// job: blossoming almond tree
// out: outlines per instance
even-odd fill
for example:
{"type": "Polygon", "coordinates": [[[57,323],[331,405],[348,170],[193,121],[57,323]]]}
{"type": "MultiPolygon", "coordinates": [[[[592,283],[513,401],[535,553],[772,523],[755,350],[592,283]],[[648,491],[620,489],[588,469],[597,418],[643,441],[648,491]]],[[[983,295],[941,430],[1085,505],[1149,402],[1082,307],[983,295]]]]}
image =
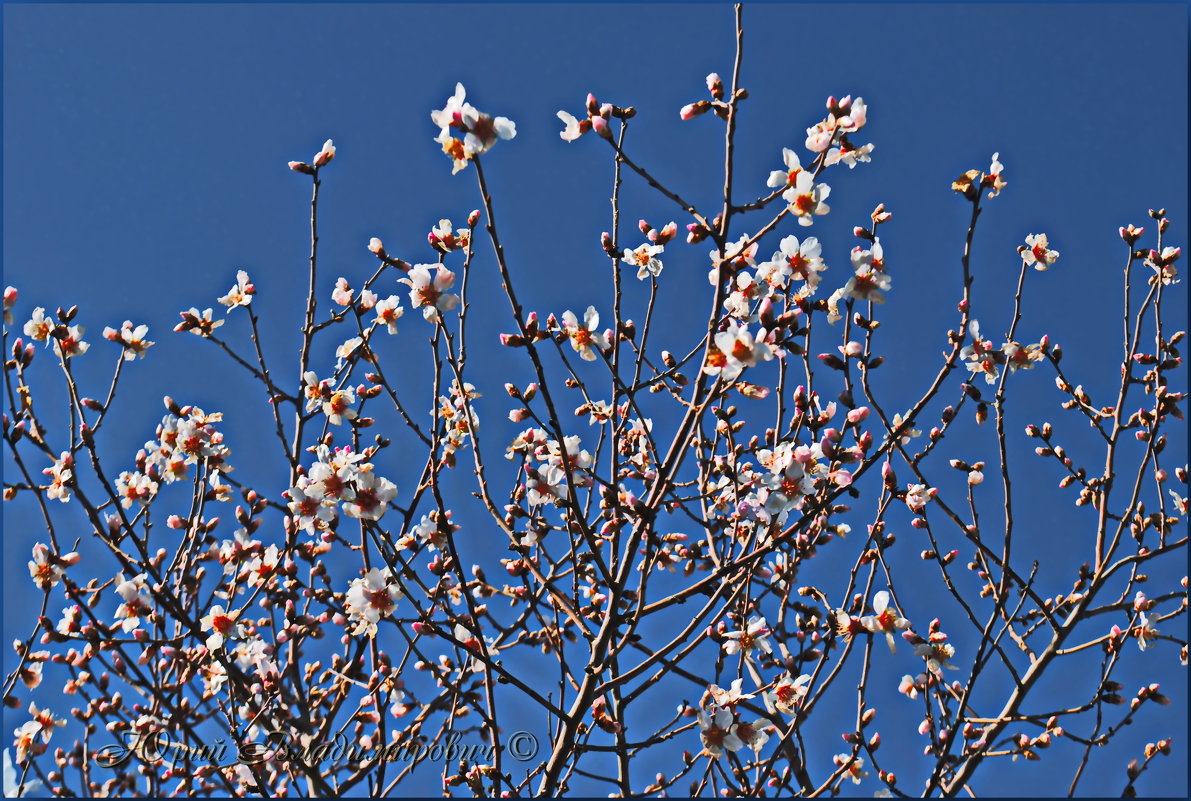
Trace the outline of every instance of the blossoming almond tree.
{"type": "MultiPolygon", "coordinates": [[[[1186,660],[1186,580],[1167,582],[1187,540],[1181,331],[1168,331],[1163,310],[1184,300],[1166,214],[1123,228],[1122,348],[1107,369],[1117,390],[1094,400],[1063,362],[1063,349],[1022,306],[1066,265],[1041,232],[984,269],[972,252],[979,222],[1013,195],[999,156],[941,188],[971,209],[964,244],[949,278],[915,276],[880,241],[898,198],[855,223],[856,244],[819,241],[814,225],[830,211],[828,172],[864,167],[878,151],[860,138],[871,113],[862,97],[827,98],[826,115],[794,140],[776,142],[768,182],[735,171],[737,128],[748,121],[742,9],[736,7],[736,61],[678,113],[692,125],[719,124],[724,129],[723,197],[695,202],[631,156],[633,108],[593,97],[557,113],[576,159],[608,159],[613,216],[591,251],[606,262],[612,299],[579,309],[527,309],[520,255],[504,248],[499,186],[484,174],[488,159],[517,158],[515,123],[473,107],[463,85],[429,118],[456,180],[475,179],[475,210],[449,210],[423,243],[364,242],[372,272],[328,277],[318,247],[320,188],[334,177],[335,143],[288,167],[311,182],[309,279],[295,364],[269,360],[256,303],[271,282],[242,270],[215,308],[183,310],[176,332],[202,337],[260,386],[257,397],[228,400],[266,405],[272,426],[247,443],[225,439],[222,414],[166,397],[166,415],[134,440],[107,422],[123,378],[166,347],[133,321],[104,329],[116,363],[106,388],[76,378],[76,360],[102,358],[76,319],[95,312],[26,306],[15,287],[4,291],[6,501],[36,509],[46,529],[27,566],[36,611],[6,670],[5,704],[22,715],[5,768],[6,794],[43,789],[62,795],[392,795],[434,791],[480,795],[639,794],[774,795],[995,793],[1030,761],[1049,760],[1077,795],[1087,768],[1154,704],[1183,703],[1150,680],[1155,660],[1186,660]],[[935,373],[907,407],[882,390],[882,354],[912,347],[881,338],[881,310],[922,281],[948,282],[954,327],[915,350],[935,373]],[[668,283],[705,273],[704,322],[688,331],[654,314],[668,283]],[[675,221],[628,230],[623,183],[638,180],[671,206],[675,221]],[[1046,479],[1072,495],[1068,520],[1041,520],[1021,509],[1020,486],[1046,479]],[[1061,399],[1052,416],[1021,418],[1022,386],[1054,382],[1061,399]],[[983,299],[982,282],[1000,281],[1012,261],[1017,287],[1009,309],[983,299]],[[520,365],[530,382],[484,383],[480,360],[520,365]],[[1039,571],[1038,539],[1063,537],[1071,562],[1039,571]],[[498,302],[508,308],[503,331],[476,330],[472,308],[498,302]],[[242,452],[272,453],[275,475],[236,470],[242,452]],[[498,273],[503,297],[475,293],[479,270],[498,273]],[[459,734],[488,747],[482,760],[455,750],[459,734]],[[239,342],[218,329],[238,317],[250,334],[239,342]],[[44,684],[56,692],[52,708],[26,699],[44,684]],[[65,404],[70,424],[53,427],[49,407],[65,404]],[[520,432],[499,438],[505,418],[520,432]]],[[[1119,765],[1120,790],[1132,795],[1176,744],[1163,735],[1119,765]]]]}

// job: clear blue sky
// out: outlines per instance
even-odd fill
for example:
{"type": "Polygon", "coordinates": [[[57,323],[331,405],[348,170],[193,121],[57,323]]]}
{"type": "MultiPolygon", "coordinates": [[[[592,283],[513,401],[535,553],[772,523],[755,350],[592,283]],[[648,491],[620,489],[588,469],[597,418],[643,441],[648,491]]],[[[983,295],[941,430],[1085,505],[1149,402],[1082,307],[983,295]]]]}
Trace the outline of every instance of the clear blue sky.
{"type": "MultiPolygon", "coordinates": [[[[272,364],[289,381],[306,282],[309,180],[286,169],[288,159],[309,159],[329,136],[340,152],[322,177],[320,309],[326,309],[336,275],[360,285],[376,265],[365,246],[372,235],[408,262],[434,261],[425,234],[442,216],[461,222],[479,202],[471,169],[452,177],[429,118],[462,80],[474,105],[517,122],[517,139],[501,143],[485,161],[523,305],[544,314],[611,304],[597,236],[609,227],[610,160],[602,142],[562,143],[555,111],[580,112],[586,94],[637,108],[626,150],[700,208],[714,208],[721,189],[722,127],[709,117],[682,123],[678,107],[705,96],[705,74],[731,75],[733,45],[729,4],[403,4],[137,5],[5,4],[4,13],[3,281],[21,289],[17,329],[33,307],[79,306],[93,352],[74,366],[99,396],[116,353],[100,331],[125,319],[147,323],[157,346],[130,368],[109,440],[113,460],[128,462],[162,415],[161,395],[227,413],[225,429],[241,474],[253,473],[255,436],[270,418],[258,394],[209,343],[170,331],[182,309],[215,306],[242,267],[252,274],[272,364]]],[[[799,148],[829,94],[864,96],[870,121],[858,138],[876,145],[872,163],[832,173],[832,212],[808,230],[825,243],[827,292],[842,282],[854,227],[881,201],[896,215],[881,237],[894,279],[881,333],[895,363],[884,391],[906,401],[936,369],[945,329],[954,324],[958,265],[969,207],[949,190],[950,181],[999,152],[1010,186],[984,213],[974,255],[986,335],[1004,333],[1019,263],[1015,251],[1027,234],[1045,231],[1063,258],[1049,273],[1029,275],[1022,341],[1048,333],[1063,344],[1069,372],[1109,379],[1119,349],[1120,225],[1153,225],[1145,210],[1165,206],[1178,245],[1187,231],[1187,8],[1180,4],[766,4],[745,7],[746,47],[742,84],[750,90],[737,142],[740,199],[760,194],[784,147],[799,148]]],[[[5,509],[4,637],[25,636],[12,612],[29,591],[24,564],[39,533],[29,509],[5,509]]],[[[678,321],[706,293],[707,245],[669,249],[660,312],[678,321]]],[[[625,241],[638,217],[684,225],[679,210],[629,177],[625,186],[625,241]]],[[[513,429],[500,422],[503,373],[487,369],[473,378],[491,399],[488,462],[513,429]]],[[[1185,756],[1187,721],[1155,707],[1146,710],[1131,743],[1171,733],[1185,756]]],[[[1056,794],[1068,781],[1039,771],[1030,788],[1001,788],[986,774],[975,787],[983,794],[1056,794]]],[[[1021,491],[1044,541],[1056,475],[1021,491]]],[[[1186,793],[1184,773],[1173,760],[1141,785],[1142,793],[1186,793]]],[[[510,331],[507,303],[476,306],[476,332],[510,331]]],[[[1033,380],[1038,421],[1061,417],[1050,376],[1033,380]]],[[[421,355],[430,327],[409,313],[402,322],[403,346],[421,355]]],[[[1082,786],[1117,790],[1132,748],[1082,786]]],[[[1053,550],[1040,543],[1043,573],[1071,559],[1058,537],[1053,550]]],[[[220,333],[245,343],[246,321],[234,314],[220,333]]],[[[914,720],[904,728],[908,754],[920,748],[914,720]]],[[[1187,326],[1185,307],[1170,307],[1174,329],[1187,326]]],[[[887,748],[897,747],[890,715],[883,718],[887,748]]],[[[1184,673],[1165,669],[1170,687],[1185,686],[1184,673]]]]}

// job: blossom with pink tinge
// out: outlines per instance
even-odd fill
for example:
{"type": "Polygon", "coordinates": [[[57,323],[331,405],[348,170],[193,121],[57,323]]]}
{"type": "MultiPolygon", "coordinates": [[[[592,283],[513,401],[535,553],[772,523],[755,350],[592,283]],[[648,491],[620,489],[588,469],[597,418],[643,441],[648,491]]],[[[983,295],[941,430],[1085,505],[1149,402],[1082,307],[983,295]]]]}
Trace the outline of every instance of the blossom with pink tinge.
{"type": "Polygon", "coordinates": [[[1026,237],[1024,246],[1018,249],[1026,265],[1033,265],[1038,271],[1044,271],[1053,265],[1060,255],[1058,251],[1049,249],[1048,236],[1043,234],[1032,234],[1026,237]]]}

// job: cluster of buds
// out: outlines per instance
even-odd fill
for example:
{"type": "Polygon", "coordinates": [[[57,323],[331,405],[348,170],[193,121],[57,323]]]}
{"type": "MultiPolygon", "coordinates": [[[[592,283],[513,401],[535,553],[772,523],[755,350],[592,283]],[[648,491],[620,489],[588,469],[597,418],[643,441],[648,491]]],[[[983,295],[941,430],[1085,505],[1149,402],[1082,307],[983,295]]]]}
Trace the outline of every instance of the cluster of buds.
{"type": "Polygon", "coordinates": [[[291,170],[304,174],[315,175],[318,169],[325,166],[333,160],[336,154],[336,149],[331,139],[327,139],[322,148],[313,158],[313,166],[305,162],[297,161],[291,161],[287,163],[291,170]]]}
{"type": "Polygon", "coordinates": [[[631,119],[637,113],[633,107],[624,108],[608,103],[600,104],[593,94],[588,93],[586,104],[587,118],[581,120],[563,110],[557,111],[557,116],[566,126],[559,136],[565,141],[575,141],[590,130],[594,130],[600,137],[611,140],[612,136],[610,122],[613,118],[625,120],[631,119]]]}
{"type": "Polygon", "coordinates": [[[663,246],[667,244],[675,238],[677,231],[677,227],[676,223],[672,221],[660,229],[654,229],[646,220],[640,219],[638,228],[651,244],[663,246]]]}
{"type": "Polygon", "coordinates": [[[531,312],[527,317],[524,327],[524,335],[518,334],[500,334],[500,340],[502,345],[510,347],[524,347],[529,344],[538,342],[551,336],[548,331],[539,327],[537,312],[531,312]]]}
{"type": "MultiPolygon", "coordinates": [[[[717,73],[710,73],[706,79],[706,84],[712,100],[700,100],[682,107],[680,111],[680,119],[688,120],[712,110],[719,118],[727,120],[730,104],[724,101],[725,91],[723,81],[717,73]]],[[[737,89],[733,96],[733,100],[741,100],[748,98],[748,92],[744,89],[737,89]]]]}

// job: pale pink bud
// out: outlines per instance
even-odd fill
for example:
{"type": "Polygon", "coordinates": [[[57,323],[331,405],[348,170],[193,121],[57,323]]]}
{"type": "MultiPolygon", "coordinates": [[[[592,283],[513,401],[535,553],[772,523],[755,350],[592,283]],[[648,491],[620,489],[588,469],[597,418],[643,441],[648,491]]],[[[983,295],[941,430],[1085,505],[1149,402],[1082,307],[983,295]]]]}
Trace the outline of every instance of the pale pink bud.
{"type": "Polygon", "coordinates": [[[705,113],[711,108],[711,102],[702,100],[695,103],[684,106],[680,111],[680,118],[684,120],[688,120],[705,113]]]}
{"type": "Polygon", "coordinates": [[[720,77],[717,73],[710,73],[705,80],[709,91],[715,100],[722,100],[724,95],[724,88],[723,83],[720,77]]]}
{"type": "Polygon", "coordinates": [[[331,139],[327,139],[320,152],[314,157],[314,167],[322,167],[329,163],[336,156],[336,149],[331,139]]]}
{"type": "Polygon", "coordinates": [[[369,241],[368,250],[375,254],[379,255],[384,253],[384,246],[382,240],[376,237],[372,237],[369,241]]]}
{"type": "Polygon", "coordinates": [[[612,136],[609,124],[603,117],[597,116],[591,118],[592,128],[596,134],[603,138],[611,140],[612,136]]]}

